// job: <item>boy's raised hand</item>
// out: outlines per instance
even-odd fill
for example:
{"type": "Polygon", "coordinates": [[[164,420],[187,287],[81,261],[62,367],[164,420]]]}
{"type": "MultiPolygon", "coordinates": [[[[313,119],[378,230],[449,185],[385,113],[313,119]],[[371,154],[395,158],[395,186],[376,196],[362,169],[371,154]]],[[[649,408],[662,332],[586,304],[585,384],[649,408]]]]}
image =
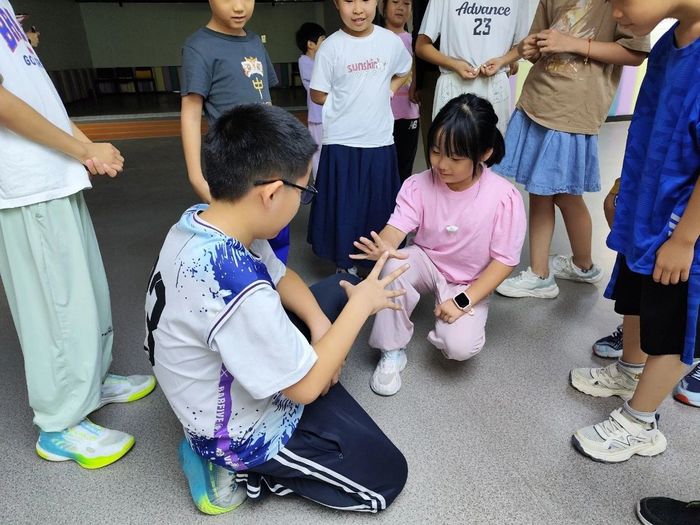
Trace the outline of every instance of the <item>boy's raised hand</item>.
{"type": "Polygon", "coordinates": [[[364,253],[358,254],[352,254],[348,256],[355,260],[371,260],[378,261],[383,254],[387,253],[389,257],[406,260],[407,256],[391,246],[382,239],[376,232],[372,231],[371,234],[372,240],[365,237],[360,237],[359,241],[354,241],[353,244],[357,249],[364,253]]]}
{"type": "Polygon", "coordinates": [[[353,285],[346,281],[340,281],[340,286],[344,288],[349,300],[359,300],[361,303],[370,307],[372,315],[383,309],[388,308],[395,310],[399,310],[402,308],[391,299],[404,295],[406,291],[402,289],[398,290],[387,289],[385,288],[408,269],[409,265],[405,264],[384,277],[380,279],[380,274],[389,256],[389,252],[384,252],[379,258],[373,269],[365,279],[357,285],[353,285]]]}

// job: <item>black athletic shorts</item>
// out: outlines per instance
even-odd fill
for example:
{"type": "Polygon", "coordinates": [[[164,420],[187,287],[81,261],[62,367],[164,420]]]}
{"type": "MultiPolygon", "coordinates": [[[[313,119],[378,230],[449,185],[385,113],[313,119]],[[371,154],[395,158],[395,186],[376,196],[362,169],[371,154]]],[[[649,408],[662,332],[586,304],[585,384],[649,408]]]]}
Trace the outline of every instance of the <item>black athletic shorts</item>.
{"type": "MultiPolygon", "coordinates": [[[[615,301],[615,311],[619,314],[640,316],[641,348],[647,355],[679,355],[683,354],[687,317],[688,282],[666,285],[654,282],[652,276],[635,273],[629,269],[624,258],[620,257],[618,274],[612,297],[615,301]]],[[[695,357],[700,358],[700,333],[696,337],[695,357]]]]}

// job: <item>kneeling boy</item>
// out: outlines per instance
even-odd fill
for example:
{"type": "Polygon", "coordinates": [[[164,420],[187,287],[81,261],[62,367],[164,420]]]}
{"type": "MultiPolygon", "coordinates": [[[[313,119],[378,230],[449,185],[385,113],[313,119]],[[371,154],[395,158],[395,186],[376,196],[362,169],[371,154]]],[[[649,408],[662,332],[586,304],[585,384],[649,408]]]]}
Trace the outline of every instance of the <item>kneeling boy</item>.
{"type": "Polygon", "coordinates": [[[204,152],[212,204],[189,208],[167,235],[150,280],[146,302],[147,339],[145,345],[165,395],[185,429],[186,440],[180,446],[180,458],[196,505],[203,513],[218,514],[235,509],[247,496],[237,482],[246,484],[248,498],[260,497],[263,483],[269,491],[281,495],[293,493],[337,509],[376,512],[389,507],[406,482],[407,468],[404,457],[337,381],[340,370],[354,340],[367,318],[382,308],[399,308],[390,299],[403,293],[385,289],[405,268],[379,280],[386,254],[363,282],[334,276],[309,289],[297,274],[278,261],[266,240],[274,237],[295,216],[301,203],[308,204],[316,190],[308,185],[311,158],[317,147],[306,129],[290,114],[279,108],[261,105],[240,105],[220,117],[207,136],[204,152]]]}

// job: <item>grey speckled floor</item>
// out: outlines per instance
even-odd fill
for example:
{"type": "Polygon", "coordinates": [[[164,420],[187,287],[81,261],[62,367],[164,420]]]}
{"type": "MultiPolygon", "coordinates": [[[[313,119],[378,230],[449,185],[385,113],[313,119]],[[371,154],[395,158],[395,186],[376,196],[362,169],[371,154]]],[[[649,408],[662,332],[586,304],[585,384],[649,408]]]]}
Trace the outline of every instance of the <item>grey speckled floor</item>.
{"type": "MultiPolygon", "coordinates": [[[[699,410],[667,400],[661,408],[661,425],[669,441],[669,449],[657,458],[635,458],[622,465],[600,465],[582,457],[570,446],[570,433],[580,426],[597,422],[621,402],[616,399],[594,399],[572,390],[566,379],[571,367],[604,363],[591,355],[591,343],[618,325],[611,303],[601,297],[605,281],[596,286],[563,283],[556,301],[493,298],[486,347],[480,355],[466,363],[448,362],[424,340],[431,322],[430,301],[425,301],[415,313],[416,333],[409,349],[409,362],[400,394],[387,399],[372,394],[367,385],[377,357],[366,345],[366,331],[358,338],[342,381],[408,457],[409,479],[404,492],[387,512],[378,516],[343,514],[294,498],[269,497],[261,502],[247,503],[236,513],[217,518],[200,516],[191,502],[177,462],[176,445],[182,433],[160,390],[132,406],[108,406],[93,415],[96,422],[135,434],[136,446],[121,462],[99,471],[86,471],[71,463],[54,464],[41,461],[32,450],[36,436],[26,398],[22,359],[4,295],[0,293],[0,426],[3,452],[0,456],[0,523],[259,523],[314,524],[319,523],[634,524],[633,505],[642,496],[661,495],[700,498],[699,410]]],[[[193,198],[185,178],[179,141],[173,138],[118,143],[127,159],[127,170],[118,180],[98,180],[88,198],[111,285],[116,338],[113,369],[118,372],[148,372],[149,365],[142,349],[144,289],[149,270],[167,230],[193,198]]],[[[306,215],[301,213],[293,225],[293,252],[290,264],[311,282],[329,274],[331,266],[314,258],[305,242],[306,215]]],[[[608,188],[620,168],[627,123],[605,124],[600,140],[604,189],[608,188]]],[[[587,196],[594,218],[594,253],[596,261],[609,270],[614,258],[604,245],[605,231],[601,193],[587,196]]],[[[553,250],[568,252],[562,224],[558,224],[553,250]]]]}

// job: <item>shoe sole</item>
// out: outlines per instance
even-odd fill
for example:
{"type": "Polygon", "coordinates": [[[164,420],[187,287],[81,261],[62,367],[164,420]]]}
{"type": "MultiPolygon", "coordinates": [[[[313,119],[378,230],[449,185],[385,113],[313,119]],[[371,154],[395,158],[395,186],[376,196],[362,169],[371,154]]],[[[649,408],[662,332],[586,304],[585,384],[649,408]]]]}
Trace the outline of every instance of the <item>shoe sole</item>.
{"type": "Polygon", "coordinates": [[[583,446],[574,433],[571,439],[573,447],[583,455],[595,461],[603,463],[620,463],[628,460],[637,455],[645,457],[651,457],[659,455],[666,450],[666,442],[661,440],[648,450],[632,451],[628,451],[617,453],[620,455],[612,455],[600,456],[585,450],[583,446]]]}
{"type": "Polygon", "coordinates": [[[530,298],[553,299],[559,296],[559,287],[555,285],[546,288],[542,288],[535,290],[525,290],[515,289],[499,290],[497,287],[496,292],[500,295],[512,298],[530,298]]]}
{"type": "Polygon", "coordinates": [[[41,447],[37,441],[35,448],[37,455],[43,459],[54,462],[74,461],[83,468],[91,470],[105,467],[119,460],[131,450],[135,442],[132,436],[120,451],[112,455],[95,458],[87,458],[81,455],[76,455],[75,457],[58,455],[47,451],[41,447]]]}
{"type": "Polygon", "coordinates": [[[593,279],[583,279],[576,277],[569,276],[568,274],[560,274],[553,271],[554,278],[560,279],[587,284],[594,284],[599,282],[604,278],[602,273],[597,277],[593,279]]]}
{"type": "Polygon", "coordinates": [[[146,387],[139,391],[127,396],[118,396],[101,398],[100,403],[96,410],[113,403],[130,403],[142,399],[151,393],[155,388],[157,384],[155,377],[151,377],[151,380],[146,387]]]}
{"type": "MultiPolygon", "coordinates": [[[[395,391],[391,392],[380,392],[373,386],[373,382],[371,377],[369,384],[371,390],[376,394],[385,397],[389,397],[395,395],[401,389],[402,383],[400,375],[399,375],[398,382],[398,386],[395,391]]],[[[407,362],[407,358],[399,369],[399,374],[406,368],[407,362]]]]}
{"type": "Polygon", "coordinates": [[[692,399],[692,400],[686,395],[679,392],[674,394],[674,399],[686,405],[691,406],[696,408],[700,408],[700,399],[696,400],[692,399]]]}
{"type": "Polygon", "coordinates": [[[640,522],[644,525],[654,525],[653,523],[648,521],[642,514],[641,506],[641,502],[639,500],[636,504],[636,514],[640,522]]]}
{"type": "MultiPolygon", "coordinates": [[[[239,507],[247,498],[244,498],[241,502],[229,507],[221,507],[214,504],[209,499],[205,488],[202,495],[197,487],[206,487],[206,481],[205,477],[207,474],[203,471],[200,460],[196,457],[196,453],[192,450],[186,440],[179,446],[179,455],[180,463],[186,478],[191,496],[193,501],[200,512],[210,515],[221,515],[232,511],[239,507]],[[187,471],[191,474],[187,475],[187,471]],[[191,475],[194,479],[191,479],[191,475]]],[[[240,487],[236,490],[242,490],[240,487]]]]}
{"type": "Polygon", "coordinates": [[[622,351],[601,351],[597,350],[596,346],[593,344],[592,349],[593,354],[601,358],[612,359],[616,359],[622,356],[622,351]]]}
{"type": "Polygon", "coordinates": [[[580,392],[593,397],[606,398],[616,396],[626,401],[632,398],[634,392],[628,393],[623,393],[610,389],[606,389],[604,392],[599,389],[593,388],[586,382],[577,383],[572,372],[569,375],[570,385],[580,392]]]}

